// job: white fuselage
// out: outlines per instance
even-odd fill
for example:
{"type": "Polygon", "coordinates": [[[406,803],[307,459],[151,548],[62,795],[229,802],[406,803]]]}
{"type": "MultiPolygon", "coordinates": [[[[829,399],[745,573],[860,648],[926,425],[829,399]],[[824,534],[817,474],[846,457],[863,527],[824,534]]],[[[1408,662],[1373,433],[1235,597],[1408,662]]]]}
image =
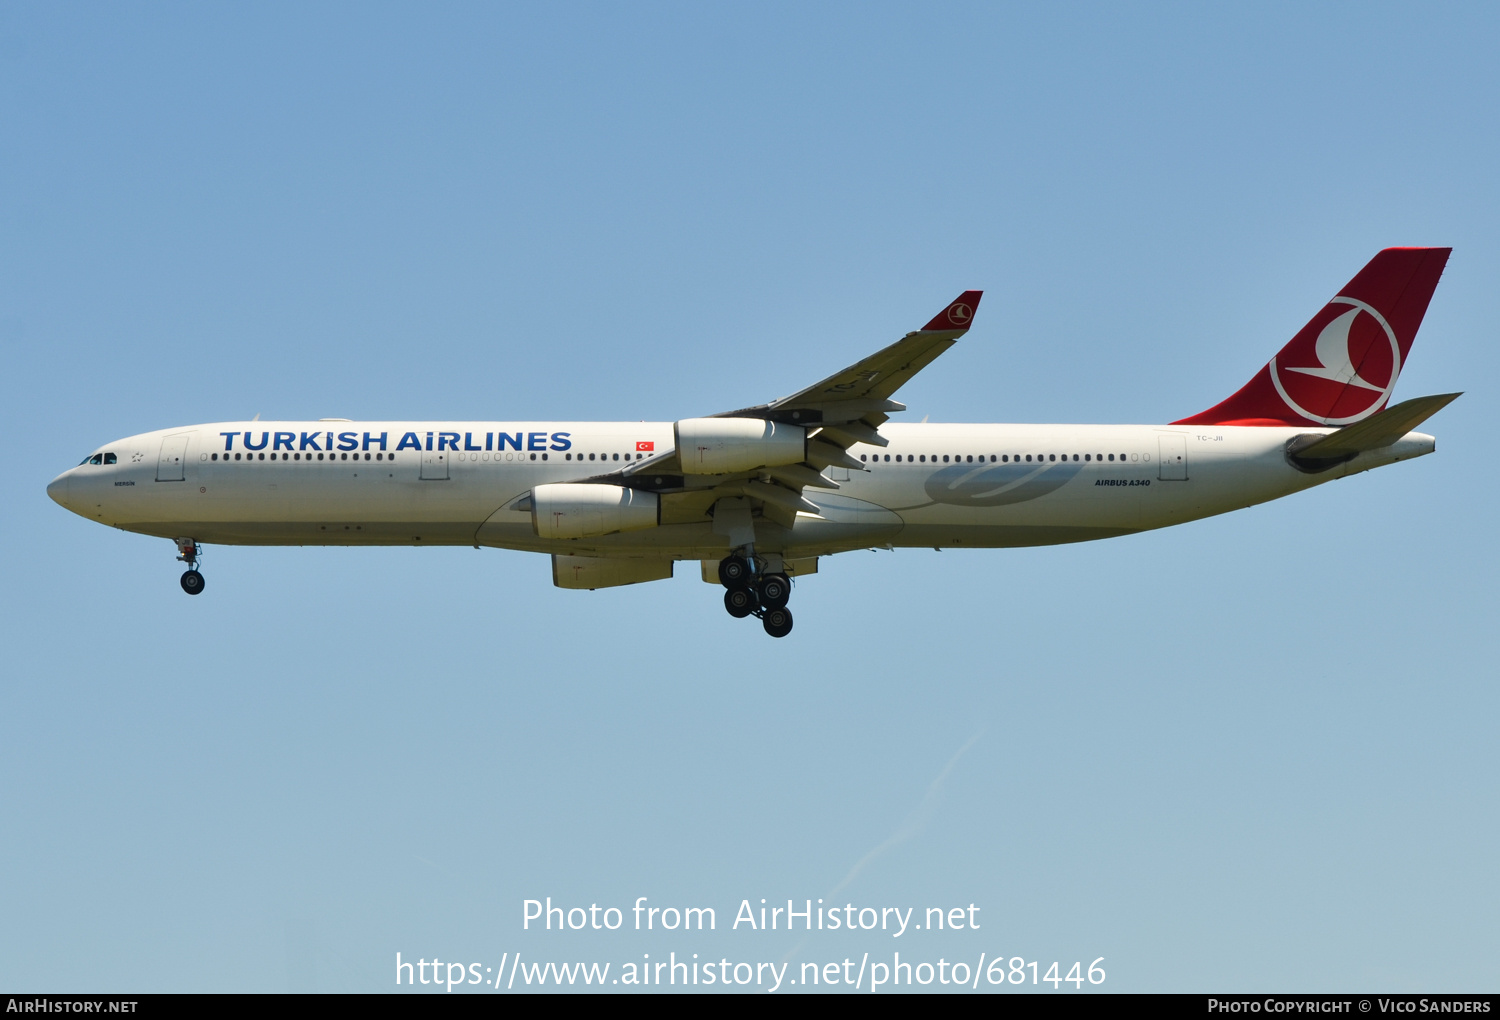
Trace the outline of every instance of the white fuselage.
{"type": "MultiPolygon", "coordinates": [[[[584,556],[719,559],[730,549],[697,502],[664,500],[660,526],[595,538],[547,540],[537,537],[529,511],[513,506],[537,484],[586,480],[673,449],[673,423],[254,422],[201,425],[141,434],[100,447],[101,463],[81,463],[48,486],[52,497],[81,516],[125,530],[207,543],[279,545],[475,545],[584,556]]],[[[828,469],[839,489],[807,488],[803,494],[821,514],[799,513],[791,529],[766,521],[757,525],[757,547],[791,558],[824,555],[868,546],[1009,547],[1089,540],[1163,527],[1271,500],[1335,478],[1432,452],[1435,440],[1419,432],[1318,474],[1300,471],[1284,455],[1293,436],[1331,431],[1311,428],[886,423],[879,429],[889,446],[854,446],[850,451],[868,470],[828,469]]]]}

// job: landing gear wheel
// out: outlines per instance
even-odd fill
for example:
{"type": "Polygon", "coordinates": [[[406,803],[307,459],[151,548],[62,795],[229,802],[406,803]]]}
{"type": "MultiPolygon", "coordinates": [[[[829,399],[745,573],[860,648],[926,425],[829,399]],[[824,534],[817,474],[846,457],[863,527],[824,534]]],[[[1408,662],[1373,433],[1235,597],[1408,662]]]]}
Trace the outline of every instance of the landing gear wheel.
{"type": "Polygon", "coordinates": [[[783,607],[767,610],[763,616],[763,626],[767,634],[776,638],[785,637],[792,631],[793,621],[790,611],[783,607]]]}
{"type": "Polygon", "coordinates": [[[763,576],[760,580],[758,587],[758,593],[762,606],[768,609],[785,607],[789,599],[790,591],[790,582],[786,574],[772,573],[763,576]]]}
{"type": "Polygon", "coordinates": [[[730,556],[720,562],[718,572],[720,583],[729,589],[744,588],[750,586],[752,574],[749,563],[742,557],[735,556],[730,556]]]}
{"type": "Polygon", "coordinates": [[[180,583],[183,590],[190,595],[200,594],[204,590],[205,582],[202,574],[195,569],[190,569],[181,576],[180,583]]]}
{"type": "Polygon", "coordinates": [[[730,615],[738,619],[744,618],[752,614],[758,607],[758,603],[754,593],[746,588],[737,588],[727,591],[724,597],[724,604],[727,611],[730,615]]]}

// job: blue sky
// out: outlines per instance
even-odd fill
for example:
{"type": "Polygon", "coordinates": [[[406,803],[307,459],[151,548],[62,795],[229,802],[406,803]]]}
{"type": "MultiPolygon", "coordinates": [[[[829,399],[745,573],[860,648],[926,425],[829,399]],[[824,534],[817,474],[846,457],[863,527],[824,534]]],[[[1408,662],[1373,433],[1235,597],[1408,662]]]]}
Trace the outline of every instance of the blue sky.
{"type": "Polygon", "coordinates": [[[671,952],[800,963],[909,949],[885,936],[727,930],[739,901],[836,898],[862,906],[980,905],[981,930],[913,933],[912,958],[1105,960],[1108,990],[1493,990],[1497,983],[1496,486],[1481,440],[1494,427],[1498,13],[1487,4],[1174,5],[18,5],[0,7],[0,425],[13,454],[0,511],[12,540],[1,593],[0,986],[44,990],[385,990],[402,958],[655,960],[671,952]],[[987,292],[975,330],[901,393],[911,421],[1160,422],[1199,411],[1238,387],[1382,246],[1455,248],[1396,396],[1467,391],[1432,422],[1438,454],[1221,518],[1125,539],[1054,549],[845,554],[797,587],[797,631],[782,642],[729,618],[691,568],[669,582],[587,594],[554,590],[545,558],[501,551],[210,548],[204,597],[183,597],[168,543],[90,526],[47,500],[45,482],[102,441],[154,428],[238,418],[672,419],[752,404],[802,387],[914,329],[965,287],[987,292]],[[720,930],[705,934],[523,932],[521,901],[546,895],[561,903],[713,905],[720,930]]]}

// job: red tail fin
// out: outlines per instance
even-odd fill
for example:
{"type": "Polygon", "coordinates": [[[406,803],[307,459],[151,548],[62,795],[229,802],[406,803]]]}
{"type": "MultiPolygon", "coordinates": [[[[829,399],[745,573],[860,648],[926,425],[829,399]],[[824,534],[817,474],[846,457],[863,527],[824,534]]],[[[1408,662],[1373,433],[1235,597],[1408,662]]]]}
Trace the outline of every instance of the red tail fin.
{"type": "Polygon", "coordinates": [[[1366,418],[1387,404],[1449,255],[1451,248],[1388,248],[1377,254],[1248,384],[1216,406],[1173,424],[1274,426],[1295,425],[1344,425],[1366,418]]]}
{"type": "Polygon", "coordinates": [[[923,331],[935,331],[966,330],[970,328],[975,313],[982,295],[982,291],[967,290],[923,327],[923,331]]]}

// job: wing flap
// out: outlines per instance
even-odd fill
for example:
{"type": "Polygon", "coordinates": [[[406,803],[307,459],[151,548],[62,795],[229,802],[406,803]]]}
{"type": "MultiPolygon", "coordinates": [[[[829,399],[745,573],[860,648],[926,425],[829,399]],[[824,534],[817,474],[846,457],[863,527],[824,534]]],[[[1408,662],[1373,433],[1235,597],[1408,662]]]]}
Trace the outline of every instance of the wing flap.
{"type": "Polygon", "coordinates": [[[819,432],[818,436],[832,439],[840,446],[845,449],[858,443],[880,447],[888,446],[889,441],[873,427],[861,421],[852,421],[826,426],[819,432]]]}

